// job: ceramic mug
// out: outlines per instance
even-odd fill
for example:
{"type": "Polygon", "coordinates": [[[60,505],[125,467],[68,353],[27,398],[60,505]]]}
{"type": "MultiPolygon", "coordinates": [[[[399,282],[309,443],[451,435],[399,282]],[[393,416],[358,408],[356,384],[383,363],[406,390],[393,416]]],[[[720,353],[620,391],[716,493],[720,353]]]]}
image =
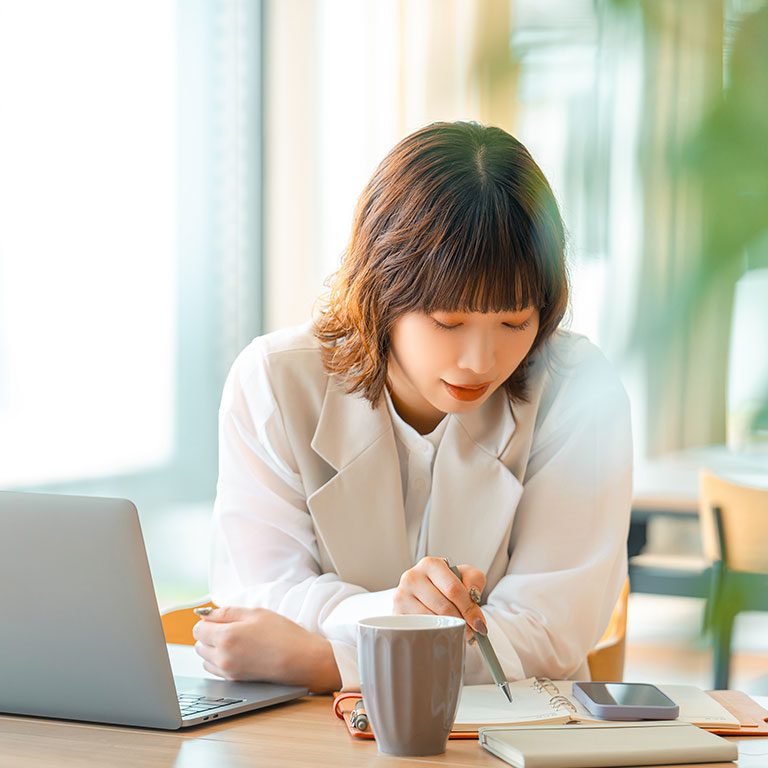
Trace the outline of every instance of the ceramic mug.
{"type": "Polygon", "coordinates": [[[456,715],[463,674],[465,642],[465,621],[459,618],[431,615],[399,615],[364,619],[358,622],[358,665],[364,706],[380,752],[404,756],[423,756],[440,754],[445,751],[448,736],[456,715]]]}

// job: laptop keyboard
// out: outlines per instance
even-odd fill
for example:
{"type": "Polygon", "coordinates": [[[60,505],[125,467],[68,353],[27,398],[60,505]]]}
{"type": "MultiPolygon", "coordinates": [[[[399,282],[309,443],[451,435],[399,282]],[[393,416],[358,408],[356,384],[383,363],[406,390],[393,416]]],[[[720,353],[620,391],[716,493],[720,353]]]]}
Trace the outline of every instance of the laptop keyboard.
{"type": "Polygon", "coordinates": [[[178,701],[182,717],[191,717],[206,712],[241,702],[244,699],[226,698],[211,698],[194,694],[178,694],[178,701]]]}

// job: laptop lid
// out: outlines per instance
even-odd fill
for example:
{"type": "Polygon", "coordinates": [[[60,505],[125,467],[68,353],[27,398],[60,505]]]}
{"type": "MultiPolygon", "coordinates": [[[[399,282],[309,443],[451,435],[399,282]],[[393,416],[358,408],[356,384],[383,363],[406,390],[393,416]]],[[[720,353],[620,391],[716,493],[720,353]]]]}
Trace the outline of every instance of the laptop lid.
{"type": "MultiPolygon", "coordinates": [[[[0,604],[3,614],[0,647],[0,712],[170,729],[183,725],[136,507],[128,500],[43,494],[0,492],[0,604]]],[[[307,689],[284,686],[236,684],[237,712],[303,695],[307,689]],[[261,701],[243,701],[248,687],[261,693],[261,701]]]]}

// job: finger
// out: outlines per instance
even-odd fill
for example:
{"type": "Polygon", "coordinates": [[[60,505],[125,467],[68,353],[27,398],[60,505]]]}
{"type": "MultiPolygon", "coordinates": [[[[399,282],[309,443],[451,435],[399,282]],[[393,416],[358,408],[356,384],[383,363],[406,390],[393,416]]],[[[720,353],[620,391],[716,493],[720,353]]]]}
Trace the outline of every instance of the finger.
{"type": "Polygon", "coordinates": [[[253,611],[249,609],[236,606],[223,606],[225,607],[214,608],[208,613],[201,616],[202,621],[221,623],[227,623],[235,621],[243,620],[249,616],[253,611]]]}
{"type": "Polygon", "coordinates": [[[231,680],[238,679],[239,671],[238,656],[236,652],[226,650],[219,646],[211,646],[199,641],[194,646],[197,653],[203,660],[203,665],[205,669],[221,677],[231,680]]]}
{"type": "Polygon", "coordinates": [[[446,571],[451,580],[456,581],[456,577],[448,569],[445,562],[442,558],[426,557],[421,559],[417,565],[402,574],[398,591],[415,596],[422,603],[434,614],[462,617],[460,612],[456,606],[435,583],[432,574],[446,571]]]}
{"type": "Polygon", "coordinates": [[[454,616],[458,618],[464,618],[455,603],[436,585],[430,579],[426,579],[417,585],[414,592],[414,596],[429,609],[430,613],[447,616],[454,616]]]}
{"type": "Polygon", "coordinates": [[[417,598],[412,594],[405,593],[401,595],[396,594],[393,604],[393,612],[395,615],[418,614],[430,614],[434,613],[417,598]]]}
{"type": "Polygon", "coordinates": [[[422,559],[417,565],[402,574],[396,594],[411,595],[417,599],[428,609],[429,613],[461,617],[455,606],[434,584],[429,575],[431,570],[445,565],[443,561],[436,558],[427,557],[422,559]]]}
{"type": "Polygon", "coordinates": [[[218,676],[224,678],[228,677],[225,672],[212,663],[204,660],[202,665],[204,669],[210,673],[218,676]]]}
{"type": "Polygon", "coordinates": [[[213,647],[217,645],[221,634],[222,625],[215,623],[202,620],[193,625],[192,634],[194,639],[208,646],[213,647]]]}
{"type": "Polygon", "coordinates": [[[206,646],[212,648],[216,647],[214,642],[212,642],[212,638],[205,636],[205,638],[198,636],[200,634],[196,632],[193,626],[193,637],[197,644],[205,645],[206,646]]]}
{"type": "Polygon", "coordinates": [[[468,588],[462,582],[450,569],[444,561],[441,568],[438,562],[428,572],[429,577],[435,586],[455,607],[458,611],[460,616],[477,632],[483,635],[488,634],[483,613],[470,596],[468,588]]]}
{"type": "Polygon", "coordinates": [[[196,652],[206,663],[215,664],[216,658],[215,659],[216,649],[212,646],[207,645],[198,641],[194,646],[196,652]]]}
{"type": "Polygon", "coordinates": [[[479,596],[481,595],[486,585],[486,578],[483,572],[469,565],[464,564],[457,567],[461,575],[463,584],[470,593],[471,597],[473,586],[479,596]]]}
{"type": "Polygon", "coordinates": [[[196,651],[203,661],[203,667],[211,673],[228,679],[232,679],[232,674],[224,669],[225,665],[229,670],[229,666],[225,662],[226,657],[216,648],[199,642],[194,645],[196,651]]]}

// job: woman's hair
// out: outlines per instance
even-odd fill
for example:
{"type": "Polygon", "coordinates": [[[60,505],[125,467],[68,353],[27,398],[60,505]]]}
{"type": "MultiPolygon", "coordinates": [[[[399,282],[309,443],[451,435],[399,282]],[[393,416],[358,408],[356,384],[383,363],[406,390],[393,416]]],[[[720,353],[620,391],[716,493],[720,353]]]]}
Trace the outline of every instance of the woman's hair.
{"type": "MultiPolygon", "coordinates": [[[[564,256],[564,229],[551,187],[525,147],[502,129],[465,122],[431,124],[400,141],[382,161],[357,202],[350,241],[315,326],[326,370],[340,377],[348,393],[360,393],[375,406],[386,384],[391,329],[398,318],[407,312],[464,311],[495,312],[520,310],[532,305],[539,309],[540,325],[531,352],[553,333],[567,310],[568,288],[564,256]]],[[[531,353],[503,385],[512,401],[525,400],[526,366],[531,353]]]]}

